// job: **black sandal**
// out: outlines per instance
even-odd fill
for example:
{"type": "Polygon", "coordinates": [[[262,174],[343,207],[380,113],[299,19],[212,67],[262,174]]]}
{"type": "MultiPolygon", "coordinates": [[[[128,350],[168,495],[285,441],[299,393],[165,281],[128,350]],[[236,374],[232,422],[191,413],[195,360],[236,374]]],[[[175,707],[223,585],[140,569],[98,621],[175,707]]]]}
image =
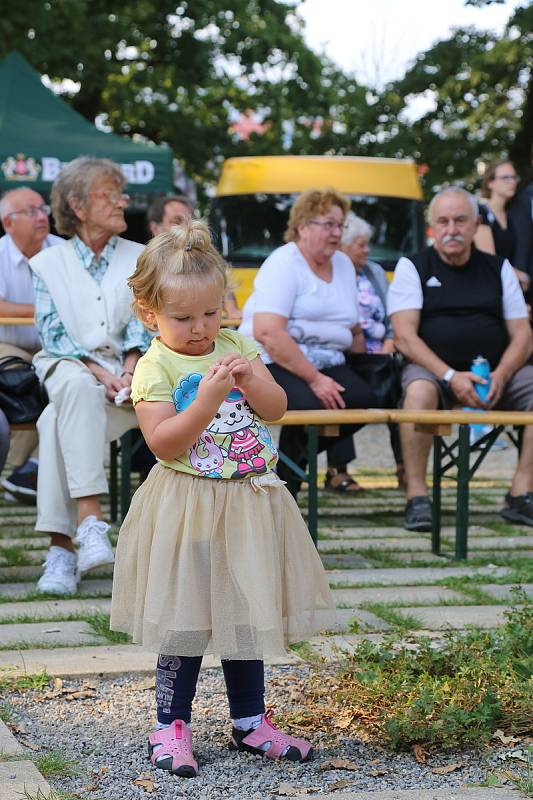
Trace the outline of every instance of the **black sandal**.
{"type": "Polygon", "coordinates": [[[337,468],[329,467],[326,473],[324,487],[326,490],[343,494],[346,493],[355,493],[364,491],[363,487],[347,473],[338,471],[337,468]],[[332,480],[338,477],[341,478],[337,483],[333,484],[332,480]]]}

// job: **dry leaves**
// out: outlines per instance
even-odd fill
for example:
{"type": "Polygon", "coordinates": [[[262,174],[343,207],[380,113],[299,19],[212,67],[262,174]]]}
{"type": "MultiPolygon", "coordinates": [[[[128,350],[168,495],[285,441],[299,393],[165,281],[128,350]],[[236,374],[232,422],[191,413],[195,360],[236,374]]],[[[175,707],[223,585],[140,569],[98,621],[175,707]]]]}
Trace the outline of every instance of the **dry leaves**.
{"type": "Polygon", "coordinates": [[[510,735],[506,736],[500,728],[493,733],[492,739],[498,739],[502,744],[506,745],[518,742],[521,738],[510,735]]]}
{"type": "Polygon", "coordinates": [[[64,687],[64,681],[60,678],[55,678],[53,679],[50,691],[42,695],[42,700],[51,699],[55,699],[59,697],[67,701],[78,699],[85,699],[95,697],[97,694],[96,687],[92,684],[85,684],[82,689],[76,690],[64,687]]]}
{"type": "Polygon", "coordinates": [[[141,787],[145,792],[149,793],[153,793],[156,787],[155,782],[153,778],[149,772],[143,772],[135,779],[132,782],[133,785],[141,787]]]}
{"type": "Polygon", "coordinates": [[[453,763],[445,766],[433,768],[432,773],[440,775],[444,775],[455,771],[459,769],[463,768],[464,764],[457,762],[458,763],[453,763]]]}
{"type": "Polygon", "coordinates": [[[346,788],[347,786],[351,785],[352,781],[349,779],[344,779],[340,780],[335,782],[336,783],[329,784],[328,789],[334,791],[338,789],[346,788]]]}
{"type": "Polygon", "coordinates": [[[353,771],[357,770],[360,767],[352,761],[346,759],[338,758],[333,758],[325,761],[320,764],[320,769],[323,770],[341,769],[353,771]]]}
{"type": "Polygon", "coordinates": [[[345,710],[339,714],[333,722],[333,727],[339,729],[344,729],[348,728],[352,724],[354,717],[353,712],[349,710],[345,710]]]}
{"type": "Polygon", "coordinates": [[[416,761],[421,764],[426,763],[429,755],[428,751],[420,744],[414,744],[412,748],[416,761]]]}
{"type": "Polygon", "coordinates": [[[291,784],[284,782],[279,785],[277,790],[278,796],[285,796],[292,797],[303,796],[310,793],[319,791],[318,787],[304,787],[294,786],[291,784]]]}

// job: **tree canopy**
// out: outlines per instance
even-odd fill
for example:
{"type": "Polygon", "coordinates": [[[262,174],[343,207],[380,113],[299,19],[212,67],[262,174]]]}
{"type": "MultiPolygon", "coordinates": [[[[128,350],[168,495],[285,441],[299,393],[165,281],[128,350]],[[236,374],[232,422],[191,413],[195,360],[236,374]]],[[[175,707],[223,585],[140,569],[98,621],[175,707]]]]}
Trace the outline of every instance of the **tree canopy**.
{"type": "MultiPolygon", "coordinates": [[[[428,167],[427,192],[446,181],[474,181],[477,162],[509,154],[522,172],[528,167],[533,130],[533,6],[526,4],[515,11],[503,35],[471,29],[460,29],[419,55],[403,77],[378,90],[363,86],[328,59],[311,51],[303,39],[303,24],[297,13],[298,0],[139,0],[28,0],[23,6],[16,0],[4,0],[0,24],[0,57],[16,49],[53,82],[74,81],[75,90],[65,97],[85,117],[108,125],[111,130],[168,143],[186,170],[200,185],[215,180],[222,159],[235,155],[293,153],[309,154],[330,153],[382,156],[410,156],[428,167]],[[250,109],[258,118],[257,131],[242,139],[230,124],[250,109]],[[422,108],[414,118],[413,108],[422,108]]],[[[467,0],[471,5],[486,5],[500,0],[467,0]]]]}

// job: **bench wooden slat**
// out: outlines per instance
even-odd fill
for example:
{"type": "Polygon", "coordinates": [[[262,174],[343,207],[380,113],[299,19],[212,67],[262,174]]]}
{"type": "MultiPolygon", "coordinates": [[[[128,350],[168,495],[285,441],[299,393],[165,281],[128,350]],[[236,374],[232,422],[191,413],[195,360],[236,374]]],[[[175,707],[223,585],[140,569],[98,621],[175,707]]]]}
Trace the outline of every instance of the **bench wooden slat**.
{"type": "Polygon", "coordinates": [[[296,410],[286,412],[284,416],[278,420],[268,423],[279,425],[318,425],[323,426],[345,424],[357,424],[370,423],[374,424],[385,423],[389,422],[389,411],[380,409],[342,409],[332,410],[322,409],[320,410],[310,410],[302,411],[296,410]]]}
{"type": "Polygon", "coordinates": [[[417,410],[396,409],[387,411],[388,421],[400,423],[405,422],[434,425],[451,424],[476,424],[499,425],[516,425],[520,426],[533,424],[533,412],[511,411],[487,411],[441,410],[417,410]]]}

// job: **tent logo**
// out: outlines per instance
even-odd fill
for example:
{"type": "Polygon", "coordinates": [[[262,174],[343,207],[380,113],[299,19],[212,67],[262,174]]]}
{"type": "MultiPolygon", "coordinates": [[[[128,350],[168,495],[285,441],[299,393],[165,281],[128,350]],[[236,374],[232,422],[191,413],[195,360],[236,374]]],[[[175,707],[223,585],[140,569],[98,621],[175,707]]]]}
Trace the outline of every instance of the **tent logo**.
{"type": "Polygon", "coordinates": [[[25,153],[19,153],[14,157],[9,155],[6,159],[0,166],[6,180],[9,181],[17,181],[21,180],[28,181],[36,181],[41,170],[40,164],[32,157],[26,158],[25,153]]]}

